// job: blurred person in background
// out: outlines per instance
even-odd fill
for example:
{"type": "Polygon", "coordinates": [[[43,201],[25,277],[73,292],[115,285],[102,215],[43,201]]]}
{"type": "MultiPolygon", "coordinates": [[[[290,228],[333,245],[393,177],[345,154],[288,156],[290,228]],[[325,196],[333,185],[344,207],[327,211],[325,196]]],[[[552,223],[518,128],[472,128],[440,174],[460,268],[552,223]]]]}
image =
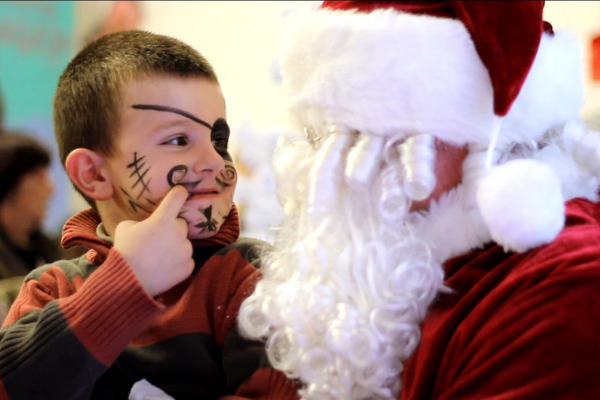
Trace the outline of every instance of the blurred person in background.
{"type": "MultiPolygon", "coordinates": [[[[42,224],[46,216],[47,206],[53,192],[53,186],[48,169],[50,164],[50,152],[33,138],[21,132],[10,131],[0,135],[0,301],[9,307],[17,294],[25,275],[37,266],[54,261],[60,257],[58,245],[49,239],[42,231],[42,224]]],[[[4,319],[4,313],[0,308],[0,319],[4,319]]]]}

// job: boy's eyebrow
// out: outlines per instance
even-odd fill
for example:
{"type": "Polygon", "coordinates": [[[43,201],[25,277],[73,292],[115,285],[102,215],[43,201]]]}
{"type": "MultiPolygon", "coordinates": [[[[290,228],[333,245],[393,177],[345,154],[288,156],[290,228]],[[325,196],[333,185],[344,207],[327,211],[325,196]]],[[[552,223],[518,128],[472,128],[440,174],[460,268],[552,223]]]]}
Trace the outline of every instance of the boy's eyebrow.
{"type": "Polygon", "coordinates": [[[204,126],[212,130],[214,128],[210,124],[184,111],[179,109],[166,106],[141,104],[137,104],[132,106],[133,109],[148,110],[163,111],[175,113],[190,119],[195,122],[204,126]]]}

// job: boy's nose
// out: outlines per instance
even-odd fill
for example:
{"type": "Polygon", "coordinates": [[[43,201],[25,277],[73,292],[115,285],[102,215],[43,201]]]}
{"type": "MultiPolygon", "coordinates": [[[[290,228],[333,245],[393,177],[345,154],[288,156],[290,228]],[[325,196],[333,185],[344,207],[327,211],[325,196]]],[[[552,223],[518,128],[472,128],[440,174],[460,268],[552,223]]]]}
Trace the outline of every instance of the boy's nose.
{"type": "Polygon", "coordinates": [[[224,169],[224,161],[221,155],[219,155],[213,146],[211,141],[210,146],[202,146],[203,148],[201,151],[197,152],[197,156],[194,162],[193,161],[192,169],[195,173],[212,172],[216,175],[216,174],[224,169]]]}

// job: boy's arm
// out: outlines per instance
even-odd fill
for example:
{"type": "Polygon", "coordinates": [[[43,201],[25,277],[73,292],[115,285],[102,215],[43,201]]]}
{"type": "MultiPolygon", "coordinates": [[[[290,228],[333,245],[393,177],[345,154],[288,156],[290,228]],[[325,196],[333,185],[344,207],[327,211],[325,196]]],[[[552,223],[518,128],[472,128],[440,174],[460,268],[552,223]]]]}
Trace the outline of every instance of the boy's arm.
{"type": "Polygon", "coordinates": [[[225,343],[223,353],[224,366],[228,375],[229,386],[235,388],[234,395],[226,396],[220,400],[236,400],[249,399],[262,400],[299,399],[298,392],[299,387],[281,372],[271,367],[267,359],[264,342],[251,341],[240,336],[236,326],[230,333],[225,343]]]}
{"type": "Polygon", "coordinates": [[[24,284],[0,332],[0,399],[23,400],[38,398],[64,400],[89,398],[95,384],[130,341],[161,311],[161,307],[143,290],[133,270],[116,250],[112,249],[104,263],[83,282],[77,265],[70,262],[61,262],[61,267],[55,266],[35,272],[24,284]]]}
{"type": "Polygon", "coordinates": [[[299,399],[296,383],[289,379],[281,372],[271,367],[267,359],[264,343],[243,338],[240,334],[237,327],[237,317],[241,304],[253,291],[256,283],[260,278],[260,273],[254,265],[258,262],[257,247],[257,242],[250,240],[240,240],[225,254],[221,254],[222,260],[218,269],[218,278],[214,278],[211,286],[214,291],[213,303],[207,305],[208,309],[215,312],[213,322],[217,343],[222,344],[222,363],[226,374],[228,391],[231,395],[222,397],[221,400],[247,399],[274,400],[299,399]]]}
{"type": "Polygon", "coordinates": [[[151,216],[140,222],[122,221],[116,228],[115,243],[103,264],[85,280],[76,264],[62,261],[59,266],[36,271],[37,279],[27,279],[0,332],[0,399],[80,400],[89,398],[95,384],[125,348],[164,308],[151,297],[172,287],[188,277],[193,270],[192,247],[187,237],[187,226],[184,220],[178,218],[178,214],[187,198],[187,190],[176,186],[164,198],[151,216]]]}

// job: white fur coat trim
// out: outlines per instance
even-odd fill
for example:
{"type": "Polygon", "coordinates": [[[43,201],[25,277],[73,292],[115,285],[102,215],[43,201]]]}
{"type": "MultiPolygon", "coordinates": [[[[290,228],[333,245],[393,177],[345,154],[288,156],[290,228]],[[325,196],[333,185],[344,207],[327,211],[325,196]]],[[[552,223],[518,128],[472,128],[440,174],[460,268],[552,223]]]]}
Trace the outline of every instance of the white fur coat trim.
{"type": "MultiPolygon", "coordinates": [[[[587,166],[578,164],[566,150],[555,144],[550,144],[532,157],[535,161],[551,168],[560,183],[560,195],[552,189],[553,183],[530,176],[522,176],[528,173],[525,168],[515,169],[513,176],[492,176],[489,182],[493,182],[493,201],[497,201],[496,208],[511,205],[507,210],[490,210],[489,204],[484,206],[487,210],[487,218],[483,217],[481,210],[481,199],[474,208],[466,197],[465,185],[461,185],[441,197],[437,202],[433,202],[428,212],[410,214],[409,221],[414,228],[416,235],[430,244],[435,254],[441,262],[494,241],[508,250],[523,252],[539,245],[551,242],[559,232],[564,218],[563,202],[578,197],[598,202],[598,188],[600,177],[591,172],[587,166]],[[539,204],[532,207],[531,196],[536,197],[539,204]],[[537,233],[531,228],[534,221],[539,228],[537,233]],[[499,190],[503,183],[507,183],[508,190],[499,190]],[[553,193],[553,199],[548,198],[548,193],[553,193]]],[[[600,143],[600,134],[591,131],[588,135],[600,143]]],[[[480,194],[489,194],[490,190],[484,185],[480,194]]],[[[533,160],[515,160],[523,162],[533,160]]],[[[492,169],[501,169],[503,165],[492,169]]]]}

